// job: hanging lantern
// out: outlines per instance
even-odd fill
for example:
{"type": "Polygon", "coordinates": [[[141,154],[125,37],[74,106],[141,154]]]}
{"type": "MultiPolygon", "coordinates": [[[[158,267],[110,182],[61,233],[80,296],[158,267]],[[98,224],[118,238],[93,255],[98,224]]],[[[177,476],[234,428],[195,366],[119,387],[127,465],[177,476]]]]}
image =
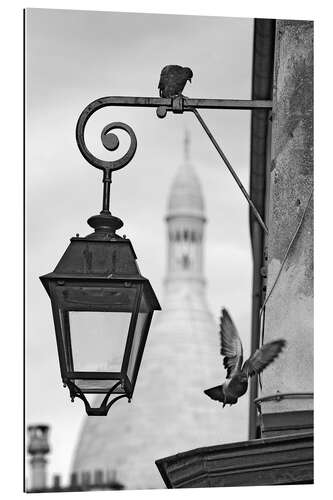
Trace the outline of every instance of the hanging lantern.
{"type": "MultiPolygon", "coordinates": [[[[124,157],[116,162],[106,162],[93,157],[86,149],[83,153],[87,160],[95,166],[104,170],[104,184],[103,209],[100,214],[88,219],[88,223],[95,231],[85,237],[72,237],[67,249],[53,272],[45,275],[40,278],[51,300],[62,382],[69,389],[72,400],[77,397],[83,400],[88,415],[106,415],[112,404],[120,398],[127,397],[129,401],[132,397],[147,337],[154,310],[159,310],[160,306],[148,279],[141,275],[136,262],[136,256],[130,240],[125,237],[120,237],[116,232],[124,223],[109,212],[111,173],[127,164],[134,155],[136,147],[136,140],[133,130],[127,125],[120,123],[107,125],[102,133],[103,145],[110,150],[116,149],[118,140],[116,136],[107,132],[113,128],[121,128],[129,133],[131,140],[130,150],[124,157]],[[106,394],[99,408],[92,408],[87,400],[86,394],[106,394]],[[114,399],[110,401],[111,395],[115,395],[114,399]]],[[[82,128],[82,141],[77,133],[77,139],[80,149],[85,147],[82,128]]]]}

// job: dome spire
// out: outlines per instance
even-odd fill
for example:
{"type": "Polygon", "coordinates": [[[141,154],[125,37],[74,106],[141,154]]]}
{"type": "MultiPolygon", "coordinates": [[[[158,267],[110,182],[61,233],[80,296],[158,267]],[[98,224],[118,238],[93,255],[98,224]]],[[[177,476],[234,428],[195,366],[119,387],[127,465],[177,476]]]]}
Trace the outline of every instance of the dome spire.
{"type": "Polygon", "coordinates": [[[190,136],[187,128],[185,129],[184,144],[184,157],[185,163],[188,163],[189,161],[190,151],[190,136]]]}

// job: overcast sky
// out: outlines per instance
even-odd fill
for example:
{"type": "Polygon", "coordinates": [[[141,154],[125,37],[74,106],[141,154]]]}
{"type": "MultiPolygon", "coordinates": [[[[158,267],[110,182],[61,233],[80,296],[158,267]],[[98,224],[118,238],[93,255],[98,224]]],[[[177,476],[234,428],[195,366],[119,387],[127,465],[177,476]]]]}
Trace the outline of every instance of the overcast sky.
{"type": "MultiPolygon", "coordinates": [[[[190,97],[250,99],[251,79],[253,20],[245,19],[33,9],[28,9],[26,17],[26,350],[26,424],[45,423],[51,425],[51,440],[50,473],[61,473],[66,479],[80,426],[85,415],[83,404],[77,400],[72,404],[67,390],[62,387],[59,368],[50,301],[38,278],[43,274],[52,271],[75,234],[86,235],[91,231],[85,220],[101,210],[102,194],[101,172],[88,164],[80,154],[75,141],[75,126],[82,109],[92,100],[105,95],[157,96],[160,70],[168,63],[192,67],[194,77],[183,93],[190,97]]],[[[222,305],[230,310],[243,338],[247,355],[250,335],[251,279],[252,266],[248,221],[248,205],[193,114],[169,115],[163,120],[157,118],[154,109],[106,108],[95,114],[87,126],[87,143],[93,152],[103,158],[120,158],[127,145],[126,137],[114,154],[104,151],[99,139],[102,128],[111,121],[123,121],[131,125],[137,135],[138,147],[135,157],[127,167],[114,173],[111,191],[111,211],[125,222],[120,234],[126,234],[132,241],[142,274],[150,280],[158,297],[162,297],[162,285],[166,264],[166,231],[164,219],[169,188],[183,156],[184,133],[186,128],[191,136],[190,156],[202,183],[208,221],[206,232],[205,267],[208,303],[216,319],[222,305]]],[[[202,115],[247,188],[249,179],[250,113],[246,111],[202,111],[202,115]]]]}

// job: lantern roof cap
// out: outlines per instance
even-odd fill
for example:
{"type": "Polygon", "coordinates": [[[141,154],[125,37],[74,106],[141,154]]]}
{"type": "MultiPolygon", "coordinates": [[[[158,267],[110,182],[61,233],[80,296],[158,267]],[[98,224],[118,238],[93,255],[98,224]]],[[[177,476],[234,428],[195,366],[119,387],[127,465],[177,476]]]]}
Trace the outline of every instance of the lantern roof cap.
{"type": "Polygon", "coordinates": [[[155,310],[161,309],[160,305],[153,289],[148,279],[141,275],[140,271],[136,262],[136,256],[132,245],[130,239],[118,237],[112,238],[104,236],[101,240],[94,238],[95,232],[93,235],[85,237],[72,237],[70,243],[53,272],[47,274],[40,277],[45,289],[49,294],[49,280],[85,280],[91,283],[95,280],[139,282],[145,283],[146,288],[151,298],[151,301],[155,310]]]}

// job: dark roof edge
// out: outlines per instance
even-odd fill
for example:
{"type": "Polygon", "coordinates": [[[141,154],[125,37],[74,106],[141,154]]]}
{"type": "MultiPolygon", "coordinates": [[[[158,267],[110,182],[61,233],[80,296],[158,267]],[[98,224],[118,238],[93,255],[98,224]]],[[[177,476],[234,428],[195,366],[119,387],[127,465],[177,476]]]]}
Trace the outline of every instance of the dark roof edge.
{"type": "MultiPolygon", "coordinates": [[[[280,436],[199,448],[156,460],[155,463],[167,488],[223,486],[239,486],[239,480],[245,471],[250,477],[246,480],[242,479],[242,485],[252,486],[257,484],[256,480],[252,478],[252,472],[264,475],[267,468],[276,470],[279,477],[279,469],[293,466],[300,467],[300,473],[304,468],[308,469],[305,475],[308,483],[313,478],[311,470],[313,466],[313,431],[310,432],[280,436]],[[231,474],[232,479],[225,483],[225,476],[231,474]],[[289,459],[292,451],[292,460],[289,459]]],[[[268,475],[262,484],[288,484],[280,480],[276,481],[271,476],[270,470],[268,470],[268,475]]],[[[297,477],[293,477],[286,482],[290,484],[297,481],[297,477]]]]}
{"type": "MultiPolygon", "coordinates": [[[[274,50],[275,40],[275,27],[276,21],[271,19],[254,19],[254,26],[253,54],[252,73],[252,99],[257,100],[272,100],[273,82],[274,50]]],[[[269,113],[263,110],[256,110],[252,112],[251,123],[250,184],[250,196],[262,216],[264,217],[265,201],[266,154],[267,128],[269,113]]],[[[255,218],[250,210],[250,222],[251,236],[253,225],[255,218]]]]}
{"type": "MultiPolygon", "coordinates": [[[[252,99],[272,99],[275,37],[275,20],[267,19],[254,19],[254,25],[252,75],[252,99]]],[[[268,140],[269,128],[269,112],[261,110],[252,111],[251,120],[251,142],[250,165],[250,197],[264,219],[265,213],[266,183],[268,161],[267,157],[270,153],[268,140]]],[[[249,217],[253,260],[252,307],[251,334],[251,353],[259,347],[259,310],[261,306],[262,292],[262,284],[261,268],[264,263],[264,243],[265,237],[261,228],[250,210],[249,217]]],[[[257,396],[257,377],[253,377],[250,384],[249,433],[250,440],[257,437],[257,413],[253,401],[257,396]]]]}

